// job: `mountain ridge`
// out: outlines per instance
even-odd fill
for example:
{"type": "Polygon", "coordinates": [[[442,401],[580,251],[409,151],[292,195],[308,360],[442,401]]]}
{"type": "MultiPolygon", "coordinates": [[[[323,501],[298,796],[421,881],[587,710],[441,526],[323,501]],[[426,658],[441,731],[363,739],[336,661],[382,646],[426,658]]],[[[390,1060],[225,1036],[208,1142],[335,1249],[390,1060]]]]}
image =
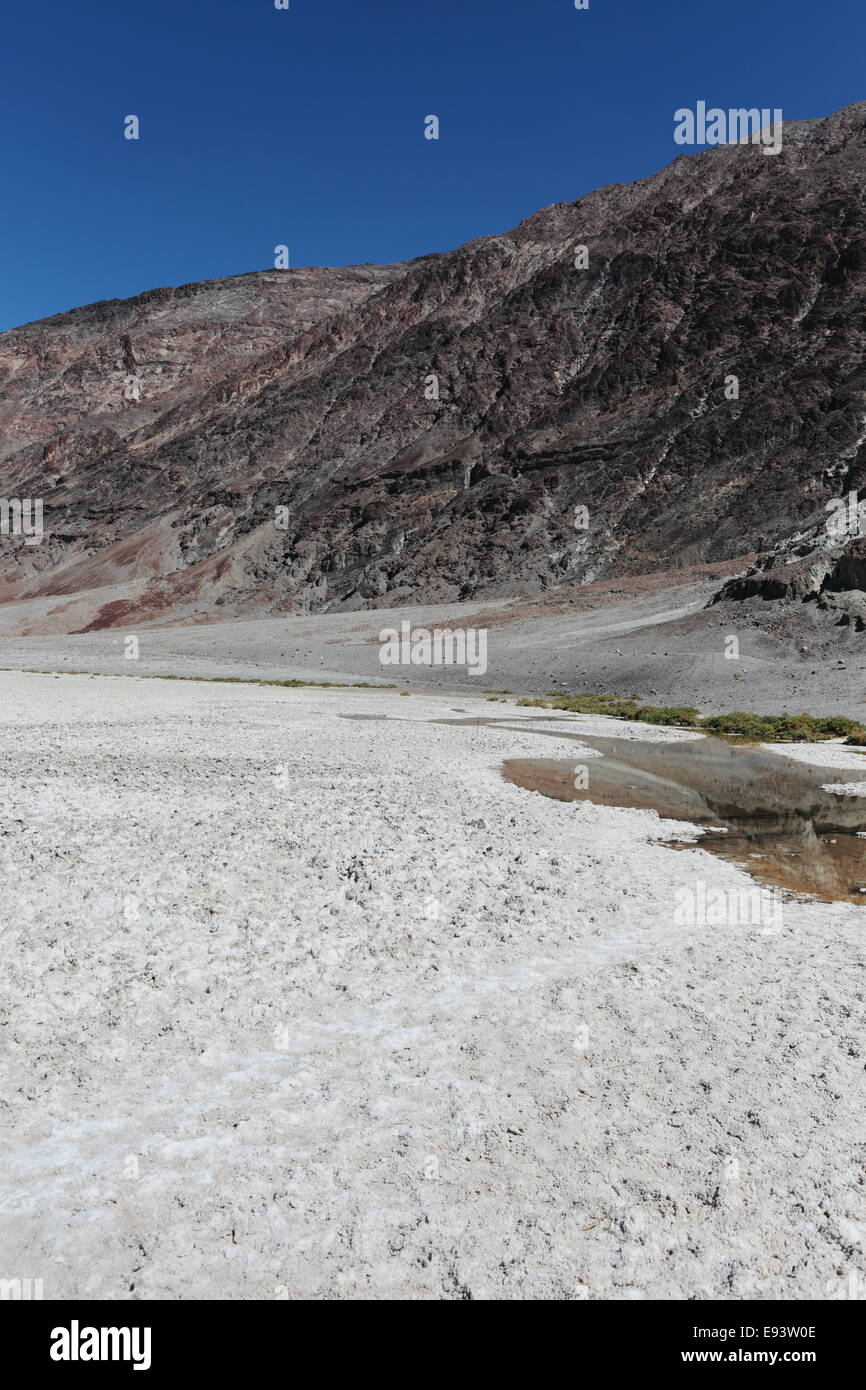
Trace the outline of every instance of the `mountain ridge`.
{"type": "Polygon", "coordinates": [[[818,520],[829,501],[863,485],[866,420],[864,301],[866,294],[866,103],[855,103],[830,117],[784,125],[784,149],[770,159],[755,145],[721,146],[684,157],[632,185],[615,184],[535,212],[510,231],[395,265],[252,272],[90,305],[0,334],[0,487],[6,496],[44,498],[46,535],[40,546],[0,537],[0,603],[20,605],[22,631],[63,631],[270,611],[310,611],[490,597],[733,558],[770,548],[818,520]],[[588,269],[575,268],[575,248],[588,247],[588,269]],[[739,399],[725,399],[725,382],[738,376],[739,399]],[[131,377],[139,382],[139,399],[125,397],[131,377]]]}

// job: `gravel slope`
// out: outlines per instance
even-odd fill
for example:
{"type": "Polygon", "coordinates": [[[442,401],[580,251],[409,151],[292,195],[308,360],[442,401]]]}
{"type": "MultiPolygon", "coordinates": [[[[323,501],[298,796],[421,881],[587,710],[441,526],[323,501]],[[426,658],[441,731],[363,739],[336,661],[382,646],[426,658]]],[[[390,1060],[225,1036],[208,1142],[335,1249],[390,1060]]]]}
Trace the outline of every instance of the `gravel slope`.
{"type": "Polygon", "coordinates": [[[813,604],[727,603],[705,609],[719,580],[652,588],[613,602],[609,593],[577,589],[549,599],[549,613],[541,599],[459,604],[239,620],[181,627],[109,629],[98,632],[20,636],[36,618],[27,604],[0,607],[0,668],[148,675],[175,674],[249,678],[389,682],[428,691],[462,690],[475,696],[490,688],[535,695],[555,689],[635,696],[652,704],[692,704],[708,714],[740,709],[761,713],[802,712],[864,718],[864,634],[837,626],[813,604]],[[407,622],[416,627],[472,629],[486,633],[487,670],[474,676],[459,666],[390,666],[381,664],[379,634],[407,622]],[[134,663],[125,656],[128,635],[137,636],[140,656],[134,663]],[[731,636],[739,643],[737,659],[727,659],[731,636]],[[568,596],[585,606],[561,612],[568,596]]]}
{"type": "Polygon", "coordinates": [[[844,1297],[851,1271],[863,1272],[863,916],[850,905],[786,904],[782,930],[676,924],[677,890],[752,886],[738,870],[698,850],[680,854],[654,844],[675,828],[652,814],[557,803],[503,783],[496,769],[505,757],[573,755],[576,746],[514,730],[434,725],[454,713],[507,713],[473,699],[0,673],[3,899],[1,1276],[43,1277],[46,1298],[808,1298],[844,1297]],[[346,713],[389,715],[390,722],[346,720],[346,713]]]}

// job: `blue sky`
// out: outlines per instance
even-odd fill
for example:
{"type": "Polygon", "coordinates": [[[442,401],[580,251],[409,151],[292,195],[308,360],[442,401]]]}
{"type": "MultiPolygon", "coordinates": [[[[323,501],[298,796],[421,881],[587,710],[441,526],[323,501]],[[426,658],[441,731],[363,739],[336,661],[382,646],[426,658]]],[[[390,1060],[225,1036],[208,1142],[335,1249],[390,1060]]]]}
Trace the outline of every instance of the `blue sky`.
{"type": "Polygon", "coordinates": [[[541,206],[576,198],[600,185],[646,176],[684,151],[673,145],[673,111],[702,99],[715,106],[781,107],[787,120],[824,115],[865,95],[863,0],[701,3],[692,0],[594,0],[580,13],[569,0],[292,0],[287,12],[264,0],[35,0],[6,7],[0,56],[3,210],[0,220],[0,330],[102,298],[272,266],[275,244],[289,245],[292,266],[405,259],[508,228],[541,206]],[[140,117],[140,141],[123,139],[124,116],[140,117]],[[440,141],[424,140],[424,117],[440,117],[440,141]]]}

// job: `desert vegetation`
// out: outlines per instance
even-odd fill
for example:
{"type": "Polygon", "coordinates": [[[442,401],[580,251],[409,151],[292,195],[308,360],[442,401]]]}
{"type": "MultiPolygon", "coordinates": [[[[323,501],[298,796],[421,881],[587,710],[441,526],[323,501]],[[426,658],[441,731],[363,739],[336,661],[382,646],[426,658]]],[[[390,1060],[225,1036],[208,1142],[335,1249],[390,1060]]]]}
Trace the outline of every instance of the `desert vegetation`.
{"type": "Polygon", "coordinates": [[[663,706],[641,705],[636,697],[622,697],[593,694],[565,695],[551,693],[540,698],[519,700],[517,704],[589,715],[600,715],[666,726],[698,729],[704,732],[750,742],[813,742],[844,737],[846,744],[866,747],[866,727],[858,721],[842,716],[819,717],[804,713],[796,715],[763,715],[742,711],[735,711],[718,715],[704,716],[692,706],[663,706]]]}

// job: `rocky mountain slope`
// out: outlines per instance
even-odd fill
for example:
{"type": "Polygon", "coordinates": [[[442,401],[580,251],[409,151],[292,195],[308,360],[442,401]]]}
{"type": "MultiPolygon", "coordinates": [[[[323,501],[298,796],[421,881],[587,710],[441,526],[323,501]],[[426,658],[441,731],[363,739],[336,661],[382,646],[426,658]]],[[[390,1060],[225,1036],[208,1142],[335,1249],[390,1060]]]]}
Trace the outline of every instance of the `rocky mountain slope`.
{"type": "Polygon", "coordinates": [[[91,306],[0,335],[0,494],[44,499],[45,537],[39,546],[0,536],[0,603],[23,603],[20,631],[65,631],[280,610],[309,611],[491,597],[758,553],[821,523],[828,502],[863,487],[866,452],[866,102],[823,120],[786,124],[782,154],[768,158],[757,145],[729,146],[681,158],[653,177],[546,209],[508,233],[398,266],[263,272],[91,306]]]}

